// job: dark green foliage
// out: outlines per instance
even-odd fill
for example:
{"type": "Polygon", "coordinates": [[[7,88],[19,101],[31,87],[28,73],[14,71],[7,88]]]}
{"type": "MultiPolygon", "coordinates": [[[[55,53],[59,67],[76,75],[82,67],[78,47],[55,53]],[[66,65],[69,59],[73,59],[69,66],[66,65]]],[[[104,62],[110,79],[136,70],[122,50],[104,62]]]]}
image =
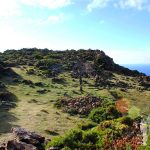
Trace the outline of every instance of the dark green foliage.
{"type": "Polygon", "coordinates": [[[44,83],[40,82],[38,82],[34,83],[35,86],[44,87],[44,83]]]}
{"type": "Polygon", "coordinates": [[[111,105],[106,108],[100,107],[92,110],[90,114],[89,113],[89,118],[93,121],[97,123],[101,122],[105,120],[109,120],[119,118],[121,115],[115,107],[116,106],[111,105]]]}
{"type": "Polygon", "coordinates": [[[53,141],[48,144],[48,147],[52,146],[56,147],[65,148],[63,147],[68,147],[72,149],[79,148],[78,143],[78,142],[82,140],[82,134],[83,134],[81,130],[71,130],[71,131],[67,133],[64,137],[58,137],[53,140],[53,141]]]}
{"type": "Polygon", "coordinates": [[[89,131],[88,131],[84,133],[83,138],[83,143],[87,143],[96,144],[96,143],[98,140],[99,136],[97,132],[89,131]]]}
{"type": "Polygon", "coordinates": [[[57,77],[53,78],[52,79],[52,83],[63,84],[65,84],[65,80],[62,78],[57,78],[59,77],[55,78],[57,77]]]}
{"type": "Polygon", "coordinates": [[[33,85],[33,82],[30,80],[22,80],[22,83],[26,85],[33,85]]]}
{"type": "Polygon", "coordinates": [[[30,69],[25,72],[30,75],[35,74],[35,70],[34,69],[30,69]]]}
{"type": "Polygon", "coordinates": [[[13,94],[9,92],[0,92],[0,101],[6,101],[8,102],[11,101],[9,102],[14,101],[17,99],[13,96],[13,94]]]}
{"type": "Polygon", "coordinates": [[[150,148],[150,134],[149,132],[147,141],[146,145],[147,143],[146,150],[149,150],[150,148]]]}
{"type": "Polygon", "coordinates": [[[58,61],[54,59],[43,59],[39,61],[38,61],[36,65],[36,67],[42,67],[40,66],[47,67],[44,69],[48,69],[49,67],[58,63],[58,61]]]}
{"type": "MultiPolygon", "coordinates": [[[[125,132],[129,130],[129,126],[121,123],[122,122],[118,119],[114,119],[116,120],[112,120],[104,121],[98,125],[97,124],[94,128],[93,126],[86,128],[78,127],[81,129],[72,130],[67,133],[63,136],[60,136],[55,138],[50,142],[48,143],[47,147],[52,147],[50,146],[58,147],[61,149],[66,147],[72,149],[80,149],[89,150],[98,149],[102,149],[106,147],[105,142],[111,141],[115,139],[120,138],[125,132]],[[84,130],[81,130],[82,129],[84,130]]],[[[112,146],[114,145],[109,145],[112,146]]]]}
{"type": "Polygon", "coordinates": [[[131,126],[133,125],[134,120],[127,116],[125,117],[124,117],[120,119],[121,123],[126,125],[131,126]]]}
{"type": "Polygon", "coordinates": [[[72,130],[68,132],[68,133],[63,136],[58,137],[54,138],[51,142],[50,141],[46,147],[51,147],[51,146],[55,147],[59,147],[60,149],[67,148],[65,147],[72,149],[70,150],[78,149],[91,150],[95,149],[101,145],[103,145],[102,141],[100,137],[100,132],[90,130],[85,132],[81,130],[77,129],[76,130],[72,130]]]}
{"type": "Polygon", "coordinates": [[[111,89],[110,94],[117,100],[123,97],[122,93],[120,91],[112,90],[111,89]]]}
{"type": "MultiPolygon", "coordinates": [[[[25,65],[34,66],[37,72],[43,71],[43,75],[47,75],[49,77],[56,75],[63,71],[73,71],[75,66],[77,62],[82,60],[83,63],[89,65],[89,68],[85,67],[84,72],[85,70],[84,76],[87,77],[90,75],[94,76],[97,74],[99,75],[106,74],[106,71],[112,71],[125,74],[136,76],[140,75],[140,73],[132,71],[115,64],[113,61],[113,59],[106,55],[103,51],[98,50],[94,50],[88,49],[90,50],[85,50],[81,49],[77,51],[73,50],[59,51],[54,51],[46,49],[42,49],[32,48],[28,49],[24,48],[20,50],[8,50],[3,53],[1,53],[0,58],[0,60],[4,62],[7,66],[12,66],[25,65]],[[46,70],[50,70],[47,73],[46,70]],[[90,70],[90,66],[92,67],[90,70]]],[[[0,62],[0,67],[5,64],[0,62]]]]}
{"type": "Polygon", "coordinates": [[[13,94],[5,90],[6,91],[0,92],[0,107],[1,109],[5,108],[3,109],[8,109],[12,108],[16,106],[16,103],[15,102],[17,101],[17,97],[13,94]]]}
{"type": "Polygon", "coordinates": [[[0,81],[0,88],[5,88],[5,84],[4,83],[0,81]]]}
{"type": "Polygon", "coordinates": [[[77,126],[82,130],[87,130],[92,128],[96,126],[97,124],[95,122],[89,121],[85,121],[87,122],[83,122],[77,126]]]}
{"type": "Polygon", "coordinates": [[[48,130],[45,130],[46,133],[50,135],[56,136],[59,135],[56,131],[52,131],[47,129],[48,130]]]}
{"type": "Polygon", "coordinates": [[[46,89],[40,89],[42,90],[37,90],[37,93],[42,94],[44,94],[50,91],[46,89]]]}
{"type": "Polygon", "coordinates": [[[97,123],[102,122],[100,121],[106,120],[105,112],[105,108],[95,108],[97,109],[93,109],[89,115],[89,118],[93,121],[97,123]]]}
{"type": "Polygon", "coordinates": [[[55,74],[52,70],[49,69],[45,70],[42,69],[47,69],[45,68],[38,68],[43,70],[42,72],[42,76],[43,75],[47,77],[51,77],[56,75],[55,74]]]}

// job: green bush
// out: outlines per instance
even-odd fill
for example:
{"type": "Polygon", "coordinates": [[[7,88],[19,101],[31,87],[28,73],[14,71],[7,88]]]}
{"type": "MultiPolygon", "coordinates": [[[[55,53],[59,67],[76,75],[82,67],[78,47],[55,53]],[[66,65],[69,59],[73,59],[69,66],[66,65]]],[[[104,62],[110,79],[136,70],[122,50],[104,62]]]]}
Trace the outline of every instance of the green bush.
{"type": "Polygon", "coordinates": [[[97,123],[101,122],[105,120],[109,120],[114,119],[121,117],[121,113],[119,112],[118,111],[115,107],[116,106],[111,105],[109,106],[107,107],[109,108],[104,108],[100,107],[92,110],[90,114],[89,113],[89,118],[93,121],[97,123]]]}
{"type": "Polygon", "coordinates": [[[122,91],[116,90],[111,90],[110,93],[113,97],[117,100],[123,97],[122,93],[120,92],[122,91]]]}
{"type": "Polygon", "coordinates": [[[65,147],[68,147],[72,149],[79,148],[79,145],[81,145],[77,143],[80,143],[78,142],[82,140],[82,134],[83,134],[81,130],[75,129],[77,130],[72,130],[67,133],[67,134],[62,137],[61,136],[59,137],[54,138],[52,141],[53,142],[48,143],[47,147],[52,147],[50,146],[63,148],[65,147]]]}
{"type": "Polygon", "coordinates": [[[57,64],[59,62],[55,59],[43,59],[39,61],[38,61],[36,65],[38,67],[42,66],[49,67],[52,65],[57,64]]]}
{"type": "Polygon", "coordinates": [[[146,146],[146,150],[149,150],[150,148],[150,134],[148,134],[148,138],[146,143],[147,145],[146,146]]]}
{"type": "Polygon", "coordinates": [[[85,121],[87,122],[83,122],[78,125],[78,127],[82,130],[87,130],[92,128],[96,126],[97,124],[95,122],[89,121],[85,121]]]}
{"type": "Polygon", "coordinates": [[[35,70],[34,69],[30,69],[25,72],[29,75],[35,74],[35,70]]]}
{"type": "Polygon", "coordinates": [[[106,116],[105,113],[106,109],[104,108],[95,108],[97,109],[93,109],[89,115],[89,119],[90,119],[95,122],[98,123],[104,120],[106,120],[106,116]]]}
{"type": "Polygon", "coordinates": [[[89,130],[90,131],[85,132],[83,135],[83,143],[87,143],[96,144],[96,143],[98,140],[99,136],[97,132],[89,130]]]}
{"type": "Polygon", "coordinates": [[[127,116],[126,116],[122,118],[120,118],[120,122],[123,124],[130,126],[132,126],[134,121],[134,120],[127,116]]]}
{"type": "Polygon", "coordinates": [[[75,129],[77,130],[72,130],[67,133],[66,135],[54,138],[51,142],[50,141],[46,147],[46,148],[53,147],[51,146],[55,147],[59,147],[61,149],[67,150],[82,149],[87,150],[92,149],[96,149],[97,145],[99,148],[101,144],[102,147],[103,144],[99,133],[101,133],[95,130],[81,131],[83,130],[75,129]]]}

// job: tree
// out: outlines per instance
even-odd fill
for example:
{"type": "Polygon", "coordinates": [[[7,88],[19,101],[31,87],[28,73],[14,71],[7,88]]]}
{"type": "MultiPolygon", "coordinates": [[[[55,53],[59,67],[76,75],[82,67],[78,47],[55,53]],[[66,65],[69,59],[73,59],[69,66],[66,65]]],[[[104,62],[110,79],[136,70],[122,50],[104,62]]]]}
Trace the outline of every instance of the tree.
{"type": "Polygon", "coordinates": [[[73,71],[77,77],[79,77],[80,92],[82,93],[83,91],[83,76],[87,76],[92,75],[92,77],[95,73],[94,69],[93,68],[92,64],[88,63],[89,62],[84,62],[81,58],[77,56],[77,59],[75,60],[77,60],[73,68],[73,71]]]}

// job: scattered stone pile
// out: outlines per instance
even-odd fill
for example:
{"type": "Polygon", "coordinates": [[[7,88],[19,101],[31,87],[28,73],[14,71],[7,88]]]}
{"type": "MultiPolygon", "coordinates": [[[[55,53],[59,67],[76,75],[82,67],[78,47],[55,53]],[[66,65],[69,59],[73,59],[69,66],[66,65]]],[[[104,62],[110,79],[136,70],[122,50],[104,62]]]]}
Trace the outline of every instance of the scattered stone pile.
{"type": "Polygon", "coordinates": [[[59,105],[58,106],[63,108],[64,111],[69,113],[71,114],[75,114],[88,115],[89,113],[92,109],[97,107],[101,105],[102,99],[99,98],[91,95],[86,95],[88,96],[75,98],[67,99],[63,99],[59,101],[59,105]]]}
{"type": "Polygon", "coordinates": [[[150,88],[150,76],[142,76],[138,78],[139,83],[142,87],[143,86],[147,88],[150,88]]]}
{"type": "Polygon", "coordinates": [[[8,142],[1,145],[0,146],[0,150],[44,150],[44,146],[45,138],[40,135],[37,134],[33,132],[26,131],[25,129],[21,128],[13,128],[12,131],[14,138],[13,140],[8,141],[8,142]]]}

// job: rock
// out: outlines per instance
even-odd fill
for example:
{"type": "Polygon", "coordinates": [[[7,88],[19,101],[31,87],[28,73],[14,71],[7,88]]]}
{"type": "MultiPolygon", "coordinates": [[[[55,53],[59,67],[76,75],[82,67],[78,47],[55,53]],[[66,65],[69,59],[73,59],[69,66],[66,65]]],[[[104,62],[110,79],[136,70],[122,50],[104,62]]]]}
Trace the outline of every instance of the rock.
{"type": "Polygon", "coordinates": [[[6,145],[4,144],[6,143],[4,143],[0,145],[0,150],[5,150],[6,145]]]}
{"type": "Polygon", "coordinates": [[[46,145],[52,140],[50,139],[46,139],[44,143],[44,145],[46,145]]]}
{"type": "Polygon", "coordinates": [[[37,148],[42,150],[43,148],[42,146],[45,140],[45,137],[42,136],[33,132],[26,131],[25,129],[21,128],[14,128],[13,129],[12,128],[13,134],[17,140],[23,142],[27,144],[30,144],[34,146],[39,147],[37,148]]]}
{"type": "Polygon", "coordinates": [[[10,140],[12,141],[8,141],[6,148],[8,150],[37,150],[39,149],[34,146],[30,144],[27,144],[23,142],[18,142],[15,140],[10,140]]]}
{"type": "Polygon", "coordinates": [[[7,142],[1,145],[0,146],[0,150],[44,150],[44,147],[43,146],[45,142],[45,138],[42,136],[40,136],[40,135],[33,132],[26,131],[25,129],[21,128],[13,128],[12,130],[14,137],[14,139],[10,140],[7,142]]]}
{"type": "Polygon", "coordinates": [[[94,108],[101,106],[102,99],[97,97],[95,97],[91,95],[87,95],[87,96],[75,98],[67,99],[68,98],[64,99],[61,99],[59,103],[58,107],[62,107],[64,111],[69,113],[73,115],[75,114],[88,115],[90,111],[94,108]]]}

